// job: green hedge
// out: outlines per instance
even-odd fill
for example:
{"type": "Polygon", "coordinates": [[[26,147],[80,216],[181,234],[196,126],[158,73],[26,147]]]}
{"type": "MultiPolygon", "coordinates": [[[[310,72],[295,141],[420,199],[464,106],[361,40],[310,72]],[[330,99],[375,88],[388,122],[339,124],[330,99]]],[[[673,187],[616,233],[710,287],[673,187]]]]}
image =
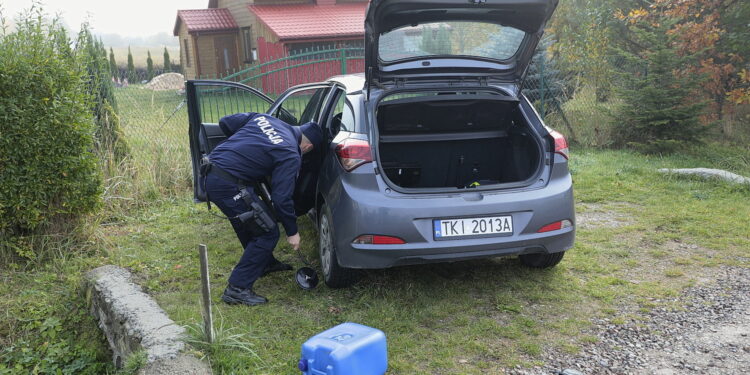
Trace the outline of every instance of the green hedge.
{"type": "Polygon", "coordinates": [[[94,127],[90,110],[91,97],[87,94],[84,66],[71,48],[71,42],[60,22],[44,20],[41,11],[31,11],[17,20],[15,32],[0,31],[0,238],[0,247],[22,243],[17,239],[68,227],[78,217],[97,208],[101,190],[101,179],[96,157],[92,152],[94,127]]]}

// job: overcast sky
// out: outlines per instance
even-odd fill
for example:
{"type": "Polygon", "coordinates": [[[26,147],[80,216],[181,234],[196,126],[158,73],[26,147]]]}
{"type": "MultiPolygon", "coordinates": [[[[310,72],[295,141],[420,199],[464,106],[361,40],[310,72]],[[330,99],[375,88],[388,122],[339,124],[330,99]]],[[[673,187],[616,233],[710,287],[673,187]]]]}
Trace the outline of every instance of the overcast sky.
{"type": "MultiPolygon", "coordinates": [[[[47,0],[43,2],[45,11],[50,14],[60,13],[66,22],[74,30],[78,30],[81,23],[88,18],[96,34],[116,33],[125,36],[147,36],[163,32],[169,33],[171,35],[176,17],[176,10],[181,9],[201,9],[207,7],[208,0],[47,0]]],[[[0,0],[0,5],[5,16],[14,18],[21,11],[31,6],[33,0],[0,0]]]]}

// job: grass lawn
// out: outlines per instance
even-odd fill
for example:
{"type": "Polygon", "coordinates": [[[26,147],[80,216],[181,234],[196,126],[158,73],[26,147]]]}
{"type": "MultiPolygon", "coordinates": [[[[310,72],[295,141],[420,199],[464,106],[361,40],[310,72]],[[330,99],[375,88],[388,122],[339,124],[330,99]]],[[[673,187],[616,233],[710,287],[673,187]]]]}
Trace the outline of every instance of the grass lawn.
{"type": "MultiPolygon", "coordinates": [[[[387,334],[389,349],[389,374],[446,373],[484,374],[495,373],[508,366],[537,364],[546,349],[574,352],[593,337],[581,333],[592,317],[607,315],[615,318],[635,309],[651,309],[686,286],[708,280],[718,264],[748,265],[750,258],[750,189],[717,182],[665,176],[655,172],[660,167],[719,167],[750,176],[750,155],[749,151],[707,146],[684,155],[660,158],[619,151],[572,150],[572,166],[580,219],[614,214],[616,224],[579,226],[576,244],[558,267],[548,270],[523,269],[514,257],[368,271],[362,281],[350,289],[332,290],[323,285],[312,291],[301,291],[293,281],[293,272],[268,276],[257,283],[255,289],[272,301],[261,307],[227,306],[218,301],[227,277],[242,251],[228,223],[207,213],[205,205],[194,205],[187,191],[179,198],[156,202],[115,223],[100,227],[105,246],[104,257],[96,262],[120,264],[133,270],[170,316],[182,325],[200,322],[200,296],[197,243],[208,244],[215,314],[226,346],[197,346],[197,350],[207,355],[217,373],[295,374],[301,343],[316,333],[341,322],[352,321],[379,328],[387,334]],[[244,340],[251,345],[257,356],[229,344],[244,340]]],[[[317,264],[316,234],[307,218],[300,218],[304,253],[317,264]]],[[[275,256],[285,261],[301,265],[282,238],[275,256]]]]}

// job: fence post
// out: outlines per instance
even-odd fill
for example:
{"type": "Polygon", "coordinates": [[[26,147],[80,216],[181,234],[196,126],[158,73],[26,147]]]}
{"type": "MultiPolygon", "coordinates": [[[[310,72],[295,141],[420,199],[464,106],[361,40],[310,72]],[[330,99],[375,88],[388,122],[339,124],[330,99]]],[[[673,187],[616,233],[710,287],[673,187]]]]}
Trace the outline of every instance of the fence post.
{"type": "Polygon", "coordinates": [[[208,263],[207,246],[202,244],[198,246],[199,253],[201,277],[202,293],[203,311],[205,338],[208,343],[212,343],[214,338],[213,331],[213,321],[211,305],[210,286],[208,263]]]}
{"type": "Polygon", "coordinates": [[[347,74],[347,67],[346,54],[346,50],[347,49],[343,48],[339,51],[341,51],[341,73],[342,75],[347,74]]]}

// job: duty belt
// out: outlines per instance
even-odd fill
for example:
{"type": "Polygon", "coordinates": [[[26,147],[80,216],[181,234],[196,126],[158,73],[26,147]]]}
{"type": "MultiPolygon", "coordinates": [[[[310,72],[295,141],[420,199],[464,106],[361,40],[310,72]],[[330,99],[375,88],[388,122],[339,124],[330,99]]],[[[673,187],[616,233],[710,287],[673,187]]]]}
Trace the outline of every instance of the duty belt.
{"type": "MultiPolygon", "coordinates": [[[[238,189],[241,191],[251,187],[255,192],[268,207],[273,218],[277,217],[269,192],[265,184],[254,181],[247,181],[236,177],[209,161],[208,157],[204,157],[201,166],[201,173],[205,179],[210,173],[224,180],[238,185],[238,189]]],[[[206,189],[206,202],[210,211],[210,199],[208,196],[208,192],[206,189]]],[[[245,202],[249,205],[250,205],[250,202],[245,202]]]]}
{"type": "Polygon", "coordinates": [[[207,172],[215,175],[220,178],[232,183],[236,184],[241,187],[254,186],[255,182],[246,181],[235,177],[226,171],[214,164],[209,163],[207,172]]]}

